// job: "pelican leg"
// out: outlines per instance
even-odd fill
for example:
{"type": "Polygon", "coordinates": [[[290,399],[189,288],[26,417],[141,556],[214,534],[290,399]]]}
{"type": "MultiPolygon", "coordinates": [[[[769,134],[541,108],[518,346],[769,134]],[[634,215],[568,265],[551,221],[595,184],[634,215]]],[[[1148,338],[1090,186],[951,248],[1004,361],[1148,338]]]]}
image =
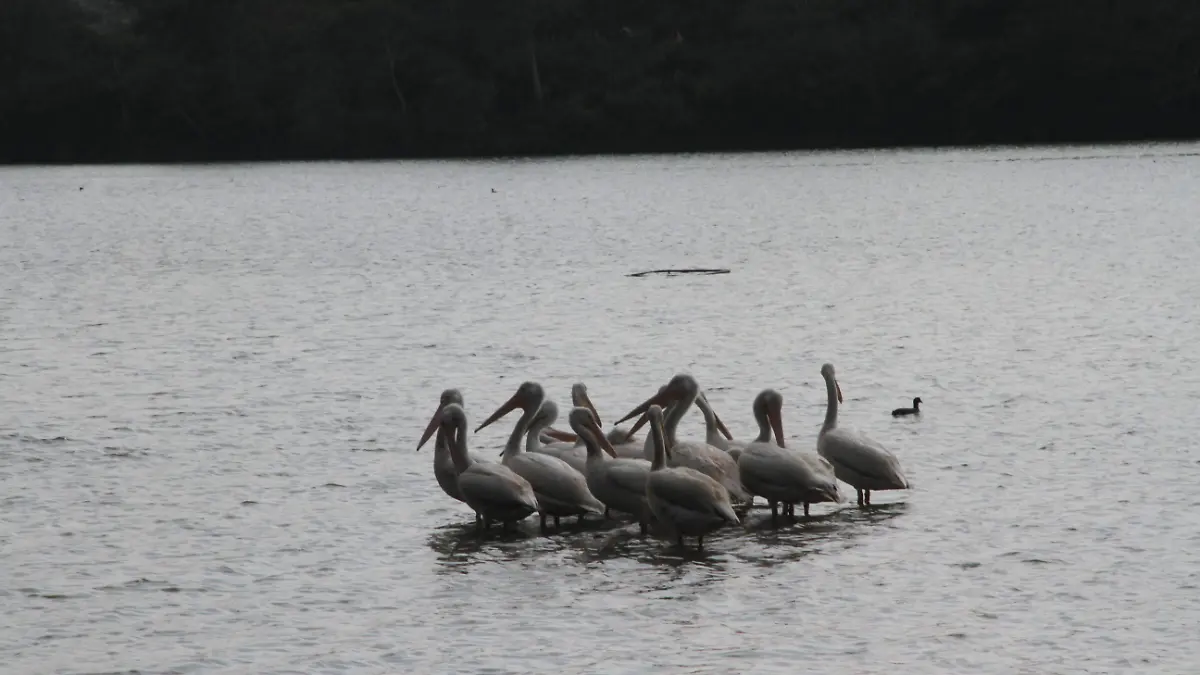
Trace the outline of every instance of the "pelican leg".
{"type": "Polygon", "coordinates": [[[857,502],[859,506],[864,505],[863,496],[863,490],[856,488],[857,496],[857,502]]]}
{"type": "Polygon", "coordinates": [[[604,514],[604,518],[606,519],[610,519],[610,512],[609,507],[606,506],[605,509],[604,514]]]}
{"type": "Polygon", "coordinates": [[[540,526],[542,531],[545,532],[547,528],[546,520],[546,516],[543,512],[543,514],[539,514],[540,516],[540,526]]]}
{"type": "Polygon", "coordinates": [[[557,515],[553,516],[556,530],[560,527],[559,517],[560,516],[557,515]]]}
{"type": "Polygon", "coordinates": [[[698,536],[698,547],[697,549],[698,551],[703,549],[703,535],[698,536]]]}
{"type": "Polygon", "coordinates": [[[684,544],[682,535],[677,536],[677,543],[680,548],[684,548],[684,544]]]}
{"type": "Polygon", "coordinates": [[[809,504],[807,501],[803,503],[803,512],[805,517],[809,517],[809,504]]]}
{"type": "Polygon", "coordinates": [[[865,500],[865,505],[870,505],[870,490],[864,490],[865,500]]]}
{"type": "Polygon", "coordinates": [[[647,532],[647,523],[643,520],[639,520],[639,524],[640,532],[644,536],[647,532]]]}
{"type": "MultiPolygon", "coordinates": [[[[777,520],[777,502],[772,499],[769,503],[771,509],[772,515],[772,523],[775,523],[777,520]]],[[[786,515],[786,503],[783,508],[786,515]]]]}

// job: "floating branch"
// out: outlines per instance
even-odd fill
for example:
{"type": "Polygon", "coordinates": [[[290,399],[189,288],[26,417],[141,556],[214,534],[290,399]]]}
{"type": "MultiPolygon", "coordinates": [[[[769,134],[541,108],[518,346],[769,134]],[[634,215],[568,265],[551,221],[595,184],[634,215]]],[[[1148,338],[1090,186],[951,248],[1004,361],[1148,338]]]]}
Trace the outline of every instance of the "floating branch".
{"type": "Polygon", "coordinates": [[[668,276],[673,276],[683,274],[694,274],[707,275],[726,274],[730,273],[730,269],[716,268],[687,268],[683,269],[664,269],[644,271],[626,275],[629,277],[642,277],[654,274],[660,274],[668,276]]]}

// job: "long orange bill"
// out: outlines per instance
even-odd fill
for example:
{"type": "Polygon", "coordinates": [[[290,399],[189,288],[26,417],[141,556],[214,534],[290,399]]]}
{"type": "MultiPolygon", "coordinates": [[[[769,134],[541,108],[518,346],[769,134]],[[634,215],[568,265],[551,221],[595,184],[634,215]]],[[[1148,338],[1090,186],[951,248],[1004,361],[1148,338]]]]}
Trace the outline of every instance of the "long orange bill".
{"type": "Polygon", "coordinates": [[[768,412],[768,418],[776,439],[777,445],[782,448],[786,447],[782,425],[781,414],[779,410],[775,409],[768,412]]]}
{"type": "Polygon", "coordinates": [[[716,413],[715,410],[713,412],[717,428],[720,433],[725,436],[726,440],[733,440],[733,436],[716,413]]]}
{"type": "Polygon", "coordinates": [[[518,392],[513,395],[510,399],[499,408],[476,429],[475,433],[488,426],[497,420],[502,418],[509,412],[517,408],[521,407],[521,403],[518,392]]]}
{"type": "MultiPolygon", "coordinates": [[[[638,415],[642,415],[648,410],[650,406],[656,404],[665,407],[669,402],[673,400],[670,394],[665,387],[655,394],[619,420],[614,423],[615,426],[638,415]]],[[[640,421],[634,428],[640,427],[643,423],[640,421]]]]}
{"type": "Polygon", "coordinates": [[[438,428],[442,411],[444,406],[440,402],[438,407],[428,424],[421,437],[417,447],[418,452],[424,444],[425,444],[438,428]]]}
{"type": "Polygon", "coordinates": [[[599,424],[598,420],[590,419],[585,422],[586,427],[594,434],[602,449],[614,458],[618,457],[615,450],[610,442],[603,432],[599,424]]]}
{"type": "Polygon", "coordinates": [[[598,426],[602,426],[602,422],[599,414],[594,405],[590,400],[590,398],[585,392],[582,397],[582,404],[590,410],[598,426]]]}
{"type": "Polygon", "coordinates": [[[843,398],[842,391],[840,387],[840,383],[835,379],[835,386],[837,393],[838,402],[841,403],[843,402],[843,398]]]}
{"type": "Polygon", "coordinates": [[[578,442],[578,436],[574,433],[562,431],[549,427],[542,431],[542,433],[558,441],[573,443],[578,442]]]}
{"type": "Polygon", "coordinates": [[[643,426],[645,426],[648,421],[649,423],[649,415],[644,412],[634,425],[630,429],[628,433],[628,437],[632,438],[635,433],[643,426]]]}

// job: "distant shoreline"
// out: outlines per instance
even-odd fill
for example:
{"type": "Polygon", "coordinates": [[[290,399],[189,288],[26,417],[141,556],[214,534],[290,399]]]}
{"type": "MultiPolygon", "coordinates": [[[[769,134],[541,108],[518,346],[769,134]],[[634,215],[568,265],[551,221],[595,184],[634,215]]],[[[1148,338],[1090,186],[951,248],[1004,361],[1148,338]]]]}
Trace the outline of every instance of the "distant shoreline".
{"type": "Polygon", "coordinates": [[[1098,141],[1078,140],[1055,142],[1015,142],[1011,143],[943,144],[851,145],[776,148],[718,149],[703,150],[546,152],[522,154],[441,154],[390,156],[348,156],[220,157],[208,159],[121,159],[90,161],[48,161],[0,162],[0,169],[30,167],[73,167],[172,166],[256,165],[303,163],[385,163],[490,162],[556,160],[620,159],[642,157],[659,158],[734,155],[808,155],[850,153],[923,151],[1018,151],[1023,150],[1183,145],[1200,143],[1200,137],[1183,137],[1098,141]]]}

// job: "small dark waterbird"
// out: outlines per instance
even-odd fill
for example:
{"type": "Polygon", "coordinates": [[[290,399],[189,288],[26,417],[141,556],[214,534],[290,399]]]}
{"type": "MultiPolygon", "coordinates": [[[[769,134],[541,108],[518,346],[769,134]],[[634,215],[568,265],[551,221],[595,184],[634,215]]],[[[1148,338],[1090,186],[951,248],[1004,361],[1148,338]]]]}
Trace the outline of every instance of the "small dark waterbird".
{"type": "Polygon", "coordinates": [[[922,402],[920,397],[913,398],[913,406],[910,408],[898,408],[893,410],[891,414],[894,417],[920,414],[920,410],[919,407],[922,402]]]}

